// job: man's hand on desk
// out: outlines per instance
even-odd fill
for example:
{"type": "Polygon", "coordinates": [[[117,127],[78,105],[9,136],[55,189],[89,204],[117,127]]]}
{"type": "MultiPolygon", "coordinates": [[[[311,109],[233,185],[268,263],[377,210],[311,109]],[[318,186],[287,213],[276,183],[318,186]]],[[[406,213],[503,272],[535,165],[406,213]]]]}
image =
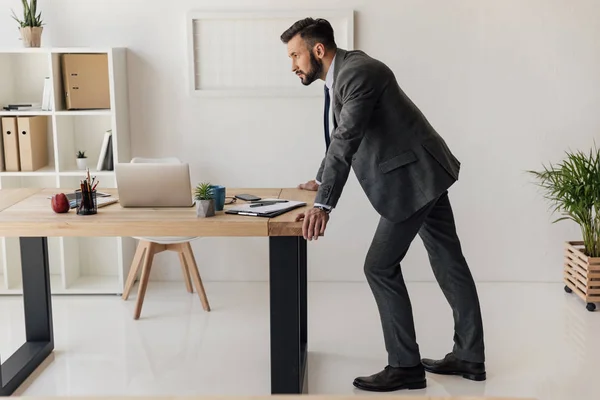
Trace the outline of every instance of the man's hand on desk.
{"type": "Polygon", "coordinates": [[[319,187],[319,184],[314,180],[307,181],[309,182],[299,184],[298,187],[300,189],[313,191],[317,191],[319,187]]]}
{"type": "Polygon", "coordinates": [[[300,213],[296,218],[296,222],[304,219],[303,226],[303,233],[304,239],[309,240],[313,239],[318,240],[319,235],[324,235],[325,230],[329,219],[329,214],[322,210],[318,208],[312,208],[304,213],[300,213]]]}

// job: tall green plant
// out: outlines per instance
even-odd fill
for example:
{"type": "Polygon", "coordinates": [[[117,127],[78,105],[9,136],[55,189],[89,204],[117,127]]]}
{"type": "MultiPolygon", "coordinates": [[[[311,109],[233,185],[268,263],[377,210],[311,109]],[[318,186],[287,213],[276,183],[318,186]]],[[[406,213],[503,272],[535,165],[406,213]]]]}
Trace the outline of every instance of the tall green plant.
{"type": "Polygon", "coordinates": [[[586,254],[590,257],[600,257],[600,152],[594,147],[587,155],[581,151],[573,152],[566,152],[566,158],[556,165],[544,166],[543,171],[529,171],[538,179],[538,185],[544,189],[546,197],[554,206],[553,212],[561,212],[566,215],[554,221],[571,220],[577,223],[581,229],[586,254]]]}
{"type": "Polygon", "coordinates": [[[43,25],[43,21],[41,17],[41,10],[38,14],[37,9],[37,0],[31,0],[30,2],[27,0],[22,0],[23,8],[23,18],[18,18],[13,11],[13,16],[11,17],[19,23],[20,27],[40,27],[43,25]]]}

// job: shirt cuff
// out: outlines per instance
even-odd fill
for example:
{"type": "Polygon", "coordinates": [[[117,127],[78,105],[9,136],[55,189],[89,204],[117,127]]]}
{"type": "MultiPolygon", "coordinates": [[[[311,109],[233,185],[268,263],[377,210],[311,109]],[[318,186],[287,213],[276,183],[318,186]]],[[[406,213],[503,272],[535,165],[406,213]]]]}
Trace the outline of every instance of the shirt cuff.
{"type": "Polygon", "coordinates": [[[329,210],[333,209],[332,208],[331,206],[318,203],[314,203],[314,206],[317,206],[327,208],[329,210]]]}
{"type": "Polygon", "coordinates": [[[317,180],[315,180],[315,181],[317,185],[321,185],[321,182],[317,180]]]}

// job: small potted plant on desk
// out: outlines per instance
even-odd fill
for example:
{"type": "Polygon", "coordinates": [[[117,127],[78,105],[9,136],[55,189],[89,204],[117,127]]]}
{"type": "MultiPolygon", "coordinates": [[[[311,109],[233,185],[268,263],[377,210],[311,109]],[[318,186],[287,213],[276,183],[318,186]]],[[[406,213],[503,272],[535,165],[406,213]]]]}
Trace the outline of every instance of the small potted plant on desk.
{"type": "Polygon", "coordinates": [[[23,10],[23,19],[18,18],[13,11],[12,17],[16,20],[19,25],[22,39],[25,47],[41,47],[41,37],[43,29],[43,21],[41,17],[41,12],[37,13],[37,0],[22,0],[23,10]]]}
{"type": "Polygon", "coordinates": [[[86,163],[87,156],[85,155],[85,151],[78,151],[77,154],[77,165],[78,169],[83,170],[85,170],[87,167],[87,161],[86,163]]]}
{"type": "Polygon", "coordinates": [[[210,217],[215,215],[215,208],[213,195],[211,185],[210,183],[201,183],[196,186],[195,192],[195,198],[197,202],[197,217],[210,217]]]}
{"type": "Polygon", "coordinates": [[[564,265],[563,278],[565,285],[564,289],[568,293],[574,292],[585,302],[587,310],[592,311],[596,309],[595,302],[600,302],[600,152],[596,150],[586,154],[580,151],[573,153],[568,151],[566,159],[556,165],[551,165],[540,172],[530,171],[539,181],[539,185],[544,189],[547,198],[554,206],[553,212],[562,211],[564,216],[554,221],[571,220],[577,224],[581,230],[583,240],[569,241],[564,242],[564,265]]]}

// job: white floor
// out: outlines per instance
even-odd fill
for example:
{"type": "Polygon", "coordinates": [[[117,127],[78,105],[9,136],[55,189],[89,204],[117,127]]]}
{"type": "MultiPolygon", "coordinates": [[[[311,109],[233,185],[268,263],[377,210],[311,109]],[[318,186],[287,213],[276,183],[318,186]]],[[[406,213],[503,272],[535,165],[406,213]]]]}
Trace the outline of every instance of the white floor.
{"type": "MultiPolygon", "coordinates": [[[[197,296],[186,293],[183,283],[150,283],[141,319],[135,322],[132,317],[135,295],[126,303],[117,296],[53,296],[56,352],[16,394],[27,396],[170,395],[268,395],[270,387],[269,366],[268,287],[267,283],[207,283],[206,287],[213,311],[205,314],[197,296]]],[[[560,399],[598,399],[598,368],[600,356],[600,312],[588,312],[580,298],[564,293],[562,284],[480,283],[479,289],[484,315],[487,355],[488,381],[477,383],[454,377],[428,375],[428,387],[424,390],[394,393],[401,395],[471,396],[475,395],[533,397],[543,400],[560,399]]],[[[352,388],[354,376],[375,373],[385,366],[386,358],[378,315],[368,285],[359,283],[309,283],[309,390],[310,394],[366,394],[352,388]]],[[[450,310],[435,283],[409,283],[409,289],[412,299],[422,357],[442,357],[452,346],[452,319],[450,310]]],[[[4,359],[25,340],[21,297],[0,297],[0,353],[4,359]]]]}

